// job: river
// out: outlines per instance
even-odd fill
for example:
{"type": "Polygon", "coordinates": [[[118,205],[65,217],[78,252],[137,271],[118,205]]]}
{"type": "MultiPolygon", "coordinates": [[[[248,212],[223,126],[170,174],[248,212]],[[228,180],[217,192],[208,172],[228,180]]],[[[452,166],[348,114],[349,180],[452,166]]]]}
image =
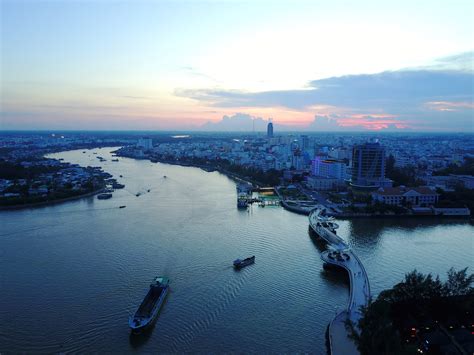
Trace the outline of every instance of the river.
{"type": "MultiPolygon", "coordinates": [[[[247,211],[237,210],[235,182],[218,172],[208,172],[198,169],[124,158],[112,163],[111,148],[62,152],[50,156],[81,165],[101,166],[127,187],[116,191],[110,201],[90,197],[61,204],[21,210],[0,212],[0,352],[264,352],[307,352],[325,354],[325,330],[336,311],[345,307],[348,299],[347,279],[342,274],[323,271],[318,248],[309,236],[307,217],[289,212],[280,207],[253,207],[247,211]],[[154,328],[139,337],[130,336],[127,321],[147,291],[148,285],[155,275],[167,275],[171,280],[171,290],[154,328]],[[236,272],[231,265],[235,258],[256,255],[256,264],[236,272]],[[96,155],[108,160],[100,163],[96,155]]],[[[429,219],[359,219],[340,222],[339,234],[348,241],[365,265],[374,295],[402,280],[404,274],[415,268],[444,276],[449,268],[473,267],[474,228],[466,221],[440,221],[429,219]]]]}

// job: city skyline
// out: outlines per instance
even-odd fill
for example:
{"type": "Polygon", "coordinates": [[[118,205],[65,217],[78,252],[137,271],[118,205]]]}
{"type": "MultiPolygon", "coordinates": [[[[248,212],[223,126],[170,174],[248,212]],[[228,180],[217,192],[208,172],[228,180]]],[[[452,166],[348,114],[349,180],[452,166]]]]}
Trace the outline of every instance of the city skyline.
{"type": "Polygon", "coordinates": [[[430,2],[379,4],[368,0],[349,10],[346,3],[298,2],[191,2],[144,1],[64,2],[2,1],[1,130],[69,129],[158,130],[264,130],[271,118],[276,131],[399,131],[474,132],[472,18],[473,5],[466,1],[458,1],[454,4],[433,6],[430,2]]]}

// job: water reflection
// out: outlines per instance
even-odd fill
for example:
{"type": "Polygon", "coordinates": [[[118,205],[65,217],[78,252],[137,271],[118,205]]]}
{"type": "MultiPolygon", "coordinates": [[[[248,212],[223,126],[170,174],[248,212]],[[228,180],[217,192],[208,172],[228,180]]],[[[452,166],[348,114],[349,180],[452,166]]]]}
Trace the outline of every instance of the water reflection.
{"type": "Polygon", "coordinates": [[[444,219],[427,217],[417,218],[401,218],[357,218],[347,221],[348,225],[348,231],[347,236],[350,244],[366,248],[371,248],[376,247],[383,234],[392,230],[401,233],[409,233],[415,230],[421,231],[432,228],[444,226],[458,226],[468,225],[469,221],[465,219],[454,218],[444,219]]]}
{"type": "Polygon", "coordinates": [[[143,331],[139,333],[130,332],[129,338],[129,342],[133,349],[138,349],[145,345],[149,340],[153,332],[156,325],[155,321],[152,326],[143,331]]]}
{"type": "Polygon", "coordinates": [[[323,269],[320,274],[321,278],[326,282],[336,285],[343,285],[348,287],[350,285],[350,281],[348,273],[345,269],[337,267],[332,267],[328,269],[323,269]]]}
{"type": "Polygon", "coordinates": [[[308,230],[308,236],[311,241],[316,248],[319,253],[321,253],[327,250],[327,243],[314,232],[314,231],[309,225],[308,230]]]}

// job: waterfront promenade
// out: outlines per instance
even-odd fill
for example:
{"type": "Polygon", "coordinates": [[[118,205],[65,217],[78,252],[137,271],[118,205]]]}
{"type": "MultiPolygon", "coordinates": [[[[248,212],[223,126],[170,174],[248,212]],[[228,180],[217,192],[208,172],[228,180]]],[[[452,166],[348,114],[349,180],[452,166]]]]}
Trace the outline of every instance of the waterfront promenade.
{"type": "Polygon", "coordinates": [[[346,309],[338,314],[331,322],[329,326],[329,342],[331,354],[335,355],[344,354],[357,354],[359,353],[353,340],[349,338],[349,332],[346,328],[345,324],[348,319],[357,325],[362,315],[360,310],[362,306],[367,306],[370,299],[370,287],[368,278],[364,267],[357,255],[351,250],[345,241],[336,234],[333,230],[338,225],[329,221],[333,220],[322,215],[323,209],[316,209],[311,212],[309,219],[311,228],[323,239],[328,243],[330,249],[321,254],[321,259],[328,264],[343,268],[348,272],[350,283],[350,297],[346,309]]]}

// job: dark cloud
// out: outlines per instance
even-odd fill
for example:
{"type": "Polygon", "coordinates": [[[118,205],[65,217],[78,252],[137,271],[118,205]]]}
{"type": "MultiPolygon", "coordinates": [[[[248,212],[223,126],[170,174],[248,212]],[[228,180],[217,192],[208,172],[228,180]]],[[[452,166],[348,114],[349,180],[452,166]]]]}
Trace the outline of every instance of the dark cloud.
{"type": "MultiPolygon", "coordinates": [[[[474,71],[472,67],[473,51],[439,59],[430,67],[390,71],[374,74],[350,75],[309,81],[307,89],[270,91],[252,93],[243,91],[206,89],[202,90],[177,90],[176,95],[191,98],[217,108],[272,107],[283,107],[293,110],[317,113],[316,106],[328,106],[327,114],[344,112],[347,117],[353,117],[358,114],[365,115],[364,122],[369,122],[371,114],[378,120],[381,113],[392,118],[392,124],[387,121],[383,124],[389,127],[443,130],[473,130],[474,113],[473,109],[474,81],[474,71]],[[441,105],[432,104],[439,102],[446,103],[444,111],[441,105]]],[[[341,118],[330,118],[328,122],[321,120],[316,128],[342,128],[341,118]]]]}
{"type": "Polygon", "coordinates": [[[472,98],[474,78],[472,73],[452,71],[407,70],[365,75],[353,75],[316,80],[309,83],[310,89],[300,90],[269,91],[254,93],[237,91],[215,90],[184,90],[176,91],[177,95],[191,98],[209,103],[216,107],[270,107],[281,106],[289,108],[302,110],[315,105],[326,105],[367,109],[381,108],[381,109],[397,107],[401,104],[418,104],[429,101],[442,100],[446,101],[459,100],[467,100],[472,98]]]}
{"type": "Polygon", "coordinates": [[[474,70],[474,51],[469,51],[471,52],[466,52],[437,59],[433,65],[424,68],[426,69],[435,70],[452,70],[470,72],[472,73],[474,70]]]}

